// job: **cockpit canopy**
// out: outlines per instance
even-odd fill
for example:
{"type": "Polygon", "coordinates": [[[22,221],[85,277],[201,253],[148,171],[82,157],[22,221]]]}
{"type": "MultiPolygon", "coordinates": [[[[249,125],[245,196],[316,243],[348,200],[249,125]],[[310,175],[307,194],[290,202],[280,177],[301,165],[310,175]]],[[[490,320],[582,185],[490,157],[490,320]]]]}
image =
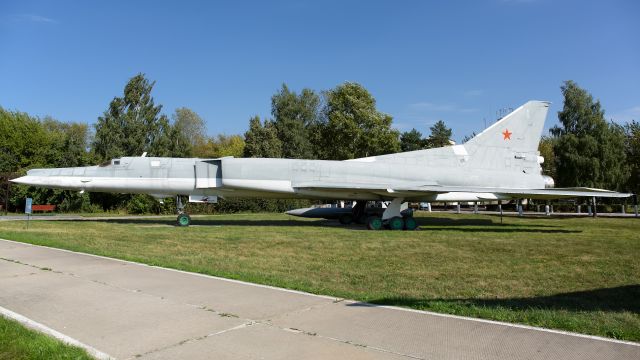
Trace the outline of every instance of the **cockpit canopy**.
{"type": "Polygon", "coordinates": [[[98,166],[101,167],[116,166],[121,165],[121,159],[119,158],[114,158],[116,159],[109,160],[102,163],[98,166]]]}

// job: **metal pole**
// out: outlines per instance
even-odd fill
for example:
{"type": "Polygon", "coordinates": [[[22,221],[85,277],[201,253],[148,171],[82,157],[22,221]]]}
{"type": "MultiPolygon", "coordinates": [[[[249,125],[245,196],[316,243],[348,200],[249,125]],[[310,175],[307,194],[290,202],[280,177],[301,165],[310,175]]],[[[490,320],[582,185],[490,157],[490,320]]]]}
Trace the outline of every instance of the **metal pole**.
{"type": "Polygon", "coordinates": [[[594,218],[597,217],[597,208],[596,197],[592,197],[593,209],[593,216],[594,218]]]}
{"type": "Polygon", "coordinates": [[[498,204],[500,215],[501,224],[503,224],[503,218],[502,201],[500,200],[498,200],[498,204]]]}
{"type": "Polygon", "coordinates": [[[522,199],[518,199],[517,202],[518,214],[519,216],[523,216],[523,210],[522,203],[522,199]]]}
{"type": "Polygon", "coordinates": [[[474,204],[474,214],[478,214],[479,213],[478,208],[478,204],[476,201],[474,204]]]}
{"type": "Polygon", "coordinates": [[[457,208],[456,213],[459,214],[461,213],[461,206],[459,202],[457,204],[457,208]]]}

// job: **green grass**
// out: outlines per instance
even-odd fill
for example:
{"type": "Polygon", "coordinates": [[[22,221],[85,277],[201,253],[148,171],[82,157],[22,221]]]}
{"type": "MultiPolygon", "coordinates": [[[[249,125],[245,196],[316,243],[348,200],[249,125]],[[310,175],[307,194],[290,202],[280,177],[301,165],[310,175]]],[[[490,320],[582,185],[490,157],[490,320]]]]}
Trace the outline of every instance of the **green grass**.
{"type": "Polygon", "coordinates": [[[26,328],[17,322],[0,316],[0,360],[31,360],[40,359],[44,360],[57,359],[72,359],[76,360],[93,359],[82,349],[67,345],[55,339],[26,328]]]}
{"type": "Polygon", "coordinates": [[[27,231],[23,222],[0,222],[0,237],[162,266],[340,297],[461,315],[546,327],[640,342],[640,220],[632,218],[505,218],[503,226],[495,216],[435,213],[428,215],[418,214],[419,231],[367,231],[361,226],[339,227],[336,222],[299,219],[280,214],[223,215],[194,218],[194,226],[182,228],[172,226],[174,219],[77,221],[32,222],[27,231]]]}

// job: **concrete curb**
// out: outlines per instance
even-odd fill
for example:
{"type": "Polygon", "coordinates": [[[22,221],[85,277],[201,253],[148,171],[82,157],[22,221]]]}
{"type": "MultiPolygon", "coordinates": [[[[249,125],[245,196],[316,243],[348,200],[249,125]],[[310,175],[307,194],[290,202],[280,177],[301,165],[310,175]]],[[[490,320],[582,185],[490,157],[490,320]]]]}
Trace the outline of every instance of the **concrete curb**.
{"type": "Polygon", "coordinates": [[[95,358],[101,360],[113,360],[114,358],[96,349],[77,340],[59,332],[33,320],[0,306],[0,315],[18,322],[26,327],[47,335],[61,341],[66,344],[84,349],[89,354],[95,358]]]}

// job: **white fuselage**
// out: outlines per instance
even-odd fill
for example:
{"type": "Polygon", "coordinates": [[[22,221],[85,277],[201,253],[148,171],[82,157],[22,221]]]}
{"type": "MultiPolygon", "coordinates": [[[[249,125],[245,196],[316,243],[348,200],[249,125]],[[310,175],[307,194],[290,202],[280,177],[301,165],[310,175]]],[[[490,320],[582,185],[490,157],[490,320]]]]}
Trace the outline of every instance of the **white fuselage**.
{"type": "MultiPolygon", "coordinates": [[[[388,200],[394,198],[393,188],[401,184],[416,184],[458,186],[525,188],[544,188],[544,180],[538,171],[526,171],[529,164],[523,163],[523,171],[466,167],[463,157],[439,156],[435,151],[432,159],[405,157],[374,160],[339,161],[249,158],[227,158],[217,159],[124,157],[104,166],[32,170],[17,182],[36,186],[94,192],[131,193],[143,193],[161,197],[188,195],[195,199],[199,197],[254,197],[373,200],[388,200]],[[329,184],[357,184],[364,189],[317,189],[307,184],[329,184]],[[388,191],[369,191],[367,184],[388,184],[388,191]]],[[[509,197],[487,193],[455,192],[456,193],[422,194],[406,200],[417,201],[474,201],[504,199],[509,197]]]]}

